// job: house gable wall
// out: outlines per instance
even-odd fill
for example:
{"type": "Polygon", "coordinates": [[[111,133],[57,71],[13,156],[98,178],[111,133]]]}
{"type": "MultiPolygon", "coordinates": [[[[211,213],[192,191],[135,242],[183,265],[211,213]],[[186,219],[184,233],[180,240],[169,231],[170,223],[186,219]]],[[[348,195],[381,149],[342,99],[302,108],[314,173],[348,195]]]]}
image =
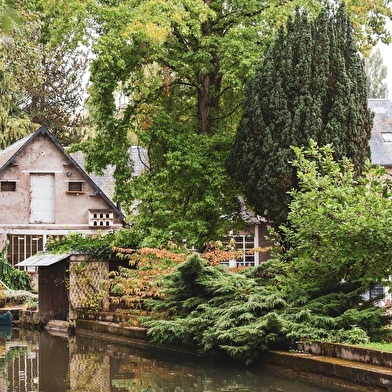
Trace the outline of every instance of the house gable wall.
{"type": "MultiPolygon", "coordinates": [[[[31,177],[40,173],[54,176],[54,224],[64,226],[64,228],[73,226],[88,227],[88,210],[93,209],[111,209],[100,195],[93,196],[95,190],[92,186],[74,165],[69,163],[66,155],[62,153],[46,134],[39,134],[16,158],[14,165],[8,167],[0,173],[0,181],[16,181],[16,191],[0,191],[0,204],[2,208],[2,214],[0,214],[0,224],[10,224],[21,227],[27,226],[31,229],[35,224],[30,224],[30,203],[31,199],[30,184],[31,177]],[[70,193],[68,189],[69,182],[82,182],[83,191],[70,193]]],[[[118,218],[114,213],[114,224],[121,224],[118,218]]]]}

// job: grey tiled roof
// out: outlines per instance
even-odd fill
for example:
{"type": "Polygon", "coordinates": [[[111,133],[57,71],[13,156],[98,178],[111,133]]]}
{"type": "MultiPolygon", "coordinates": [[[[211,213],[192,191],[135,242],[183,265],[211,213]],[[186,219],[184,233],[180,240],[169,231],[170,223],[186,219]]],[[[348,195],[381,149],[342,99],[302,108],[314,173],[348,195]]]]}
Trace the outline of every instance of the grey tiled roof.
{"type": "MultiPolygon", "coordinates": [[[[115,183],[113,175],[114,171],[114,166],[107,166],[103,171],[103,175],[98,175],[94,173],[89,174],[90,177],[105,194],[113,201],[114,193],[115,183]]],[[[139,176],[148,166],[148,161],[147,154],[146,150],[140,147],[136,146],[132,146],[129,150],[130,156],[133,162],[134,168],[134,175],[139,176]]],[[[79,151],[80,152],[72,153],[70,154],[73,158],[84,171],[85,169],[85,157],[83,153],[79,151]]]]}
{"type": "Polygon", "coordinates": [[[3,150],[0,151],[0,169],[1,169],[7,165],[18,153],[23,146],[32,138],[34,134],[30,134],[14,143],[3,150]]]}
{"type": "MultiPolygon", "coordinates": [[[[103,170],[103,175],[98,175],[94,173],[90,173],[89,176],[93,181],[109,198],[109,199],[113,201],[114,191],[114,180],[113,175],[114,169],[113,167],[109,167],[103,170]]],[[[78,164],[85,172],[85,156],[83,152],[79,151],[77,152],[69,154],[78,164]]]]}
{"type": "Polygon", "coordinates": [[[373,99],[369,101],[369,107],[375,114],[371,138],[369,142],[371,150],[371,160],[373,165],[379,165],[387,167],[392,167],[392,142],[385,142],[382,133],[391,133],[392,138],[392,101],[381,99],[373,99]]]}

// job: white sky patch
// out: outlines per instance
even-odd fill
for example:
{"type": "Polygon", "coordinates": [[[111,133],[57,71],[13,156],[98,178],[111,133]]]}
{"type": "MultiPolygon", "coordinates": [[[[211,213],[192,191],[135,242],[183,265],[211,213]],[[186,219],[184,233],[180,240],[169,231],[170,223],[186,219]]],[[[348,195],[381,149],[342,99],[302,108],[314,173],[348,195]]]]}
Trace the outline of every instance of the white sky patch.
{"type": "MultiPolygon", "coordinates": [[[[388,93],[388,99],[392,100],[392,47],[390,43],[390,45],[386,45],[380,42],[379,42],[375,48],[379,48],[383,59],[383,63],[388,69],[387,77],[388,93]]],[[[392,30],[392,21],[387,21],[387,27],[391,32],[392,30]]]]}

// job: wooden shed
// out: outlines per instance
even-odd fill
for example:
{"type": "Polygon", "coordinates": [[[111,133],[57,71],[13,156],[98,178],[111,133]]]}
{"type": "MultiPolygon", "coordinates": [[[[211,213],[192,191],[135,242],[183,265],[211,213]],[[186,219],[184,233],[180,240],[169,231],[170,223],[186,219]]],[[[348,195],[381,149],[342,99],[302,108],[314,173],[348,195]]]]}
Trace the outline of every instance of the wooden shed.
{"type": "Polygon", "coordinates": [[[38,304],[39,318],[43,323],[53,319],[62,320],[67,320],[69,312],[69,298],[67,286],[69,263],[72,254],[59,254],[41,253],[30,257],[19,263],[17,267],[24,267],[30,270],[35,270],[38,277],[38,304]]]}

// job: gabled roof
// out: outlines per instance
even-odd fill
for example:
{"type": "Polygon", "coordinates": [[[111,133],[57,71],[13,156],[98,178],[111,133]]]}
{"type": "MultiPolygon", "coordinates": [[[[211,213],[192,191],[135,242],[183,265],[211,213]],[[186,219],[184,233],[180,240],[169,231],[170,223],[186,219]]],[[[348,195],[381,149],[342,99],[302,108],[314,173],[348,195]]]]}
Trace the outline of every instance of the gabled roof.
{"type": "Polygon", "coordinates": [[[9,166],[14,164],[17,157],[20,154],[35,140],[37,136],[43,134],[48,136],[53,143],[65,156],[70,164],[74,165],[75,167],[82,176],[93,188],[96,195],[100,195],[105,202],[116,212],[120,220],[124,220],[124,216],[120,210],[81,167],[71,155],[66,153],[64,149],[43,124],[37,131],[12,144],[0,152],[0,173],[5,170],[9,166]]]}
{"type": "Polygon", "coordinates": [[[368,106],[375,114],[371,138],[369,142],[371,150],[371,161],[373,165],[380,165],[386,167],[392,167],[392,103],[390,100],[380,99],[372,99],[368,101],[368,106]],[[390,141],[386,140],[390,139],[390,141]]]}

